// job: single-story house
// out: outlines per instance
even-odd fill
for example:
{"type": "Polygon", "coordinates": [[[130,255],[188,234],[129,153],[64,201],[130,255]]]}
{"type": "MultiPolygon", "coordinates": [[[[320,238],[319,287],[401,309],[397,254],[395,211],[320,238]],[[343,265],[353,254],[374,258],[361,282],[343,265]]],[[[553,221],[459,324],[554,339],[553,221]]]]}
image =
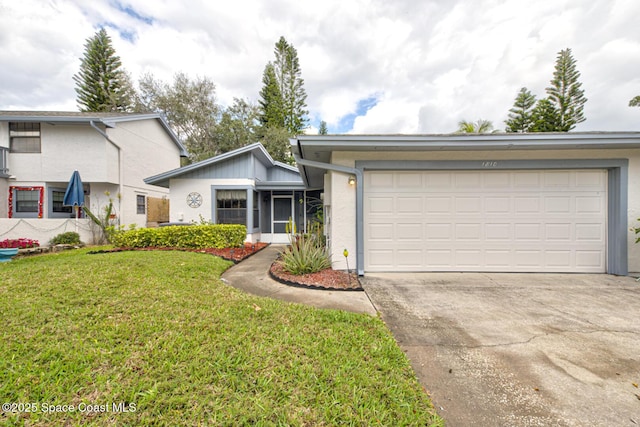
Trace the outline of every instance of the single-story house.
{"type": "Polygon", "coordinates": [[[318,219],[318,209],[322,204],[321,188],[305,186],[297,168],[274,160],[259,142],[208,159],[146,178],[144,183],[170,189],[170,223],[187,224],[204,222],[245,224],[247,228],[247,240],[252,242],[287,243],[292,230],[305,231],[310,223],[318,219]]]}
{"type": "MultiPolygon", "coordinates": [[[[74,170],[78,170],[84,184],[85,204],[95,213],[101,213],[110,198],[114,200],[113,220],[121,224],[135,224],[142,227],[147,225],[148,202],[152,199],[168,205],[168,189],[146,184],[143,178],[180,166],[180,158],[188,154],[162,116],[155,114],[19,111],[0,111],[0,240],[7,238],[33,238],[43,244],[56,235],[66,231],[76,231],[75,213],[72,208],[63,204],[65,190],[74,170]]],[[[91,242],[95,231],[88,218],[80,218],[78,230],[83,241],[91,242]]]]}
{"type": "Polygon", "coordinates": [[[334,268],[346,269],[343,249],[349,250],[349,265],[357,267],[358,273],[394,271],[580,272],[625,275],[630,271],[640,271],[640,246],[635,244],[636,235],[632,229],[640,216],[640,133],[624,132],[575,133],[404,135],[303,135],[291,140],[291,149],[306,187],[323,190],[325,230],[331,251],[334,268]]]}

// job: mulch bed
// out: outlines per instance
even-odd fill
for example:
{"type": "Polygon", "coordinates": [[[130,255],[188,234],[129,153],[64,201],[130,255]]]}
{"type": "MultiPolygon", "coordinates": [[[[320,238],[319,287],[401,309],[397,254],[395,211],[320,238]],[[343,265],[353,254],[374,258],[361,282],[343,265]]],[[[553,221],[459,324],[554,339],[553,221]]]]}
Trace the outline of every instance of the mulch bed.
{"type": "Polygon", "coordinates": [[[270,269],[270,274],[273,279],[282,283],[293,286],[304,287],[316,289],[350,291],[362,291],[357,274],[353,273],[349,274],[343,271],[334,270],[330,268],[314,273],[302,275],[294,275],[284,271],[280,263],[276,261],[272,265],[270,269]]]}

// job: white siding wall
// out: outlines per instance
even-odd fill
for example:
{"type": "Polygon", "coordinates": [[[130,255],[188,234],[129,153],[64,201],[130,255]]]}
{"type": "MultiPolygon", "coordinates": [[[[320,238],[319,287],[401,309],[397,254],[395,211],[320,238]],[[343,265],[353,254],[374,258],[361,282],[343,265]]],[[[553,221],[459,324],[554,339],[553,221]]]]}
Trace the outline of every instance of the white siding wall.
{"type": "Polygon", "coordinates": [[[41,153],[13,153],[9,154],[10,166],[10,174],[15,175],[19,181],[56,181],[67,182],[76,168],[84,181],[105,182],[118,182],[116,181],[109,181],[107,171],[111,168],[117,168],[117,163],[111,163],[107,156],[106,141],[93,129],[88,126],[59,125],[53,126],[42,122],[41,129],[41,153]]]}
{"type": "MultiPolygon", "coordinates": [[[[135,224],[140,227],[146,226],[146,215],[137,214],[136,195],[142,195],[149,197],[159,197],[168,196],[169,192],[167,188],[144,184],[144,178],[180,167],[179,149],[156,119],[140,121],[119,122],[116,127],[107,130],[107,134],[122,150],[122,184],[121,195],[121,224],[126,225],[135,224]]],[[[117,156],[117,151],[113,145],[109,144],[114,149],[113,153],[117,156]]],[[[118,169],[114,168],[111,172],[117,173],[118,169]]]]}
{"type": "Polygon", "coordinates": [[[212,214],[213,202],[211,199],[211,185],[224,185],[253,186],[255,181],[248,179],[171,179],[170,183],[171,191],[170,218],[170,222],[183,222],[187,223],[200,221],[199,214],[207,221],[212,220],[212,214]],[[192,208],[187,205],[187,195],[192,192],[197,192],[201,194],[203,198],[202,206],[196,208],[192,208]]]}
{"type": "MultiPolygon", "coordinates": [[[[356,160],[482,160],[491,161],[495,160],[574,159],[600,159],[605,158],[616,159],[629,158],[628,226],[627,240],[629,255],[629,272],[640,272],[640,244],[635,244],[636,235],[630,228],[639,226],[640,208],[640,149],[624,150],[606,149],[608,150],[562,150],[546,151],[538,150],[514,152],[500,151],[429,152],[335,152],[331,161],[335,164],[354,167],[356,160]]],[[[334,268],[341,269],[346,268],[342,251],[346,247],[351,253],[355,252],[355,190],[347,184],[347,174],[332,173],[331,180],[332,185],[330,198],[332,214],[331,233],[333,241],[332,248],[332,257],[334,268]]],[[[349,259],[350,269],[355,260],[349,259]]]]}
{"type": "MultiPolygon", "coordinates": [[[[91,210],[98,209],[106,204],[105,190],[111,191],[111,197],[116,198],[121,193],[118,211],[122,225],[135,224],[142,227],[146,226],[146,215],[137,214],[136,198],[138,194],[148,197],[159,197],[168,196],[169,190],[165,188],[144,184],[144,178],[180,167],[179,149],[156,119],[142,121],[120,122],[113,128],[107,129],[107,134],[120,147],[121,151],[89,125],[41,124],[42,153],[10,153],[8,162],[9,172],[17,178],[6,185],[21,185],[30,186],[57,183],[66,185],[74,170],[78,170],[83,181],[91,185],[91,210]]],[[[0,146],[9,147],[8,123],[0,123],[0,146]]],[[[0,216],[6,217],[7,203],[7,189],[0,194],[0,216]]],[[[48,207],[44,206],[45,217],[48,207]]]]}

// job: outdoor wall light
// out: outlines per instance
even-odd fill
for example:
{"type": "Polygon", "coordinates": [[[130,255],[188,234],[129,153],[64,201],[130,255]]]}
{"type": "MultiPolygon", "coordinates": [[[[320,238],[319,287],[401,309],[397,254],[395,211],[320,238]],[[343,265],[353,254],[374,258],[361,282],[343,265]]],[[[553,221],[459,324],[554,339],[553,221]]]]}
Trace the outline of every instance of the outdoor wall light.
{"type": "Polygon", "coordinates": [[[348,184],[352,186],[356,184],[356,177],[354,176],[349,176],[348,180],[348,184]]]}

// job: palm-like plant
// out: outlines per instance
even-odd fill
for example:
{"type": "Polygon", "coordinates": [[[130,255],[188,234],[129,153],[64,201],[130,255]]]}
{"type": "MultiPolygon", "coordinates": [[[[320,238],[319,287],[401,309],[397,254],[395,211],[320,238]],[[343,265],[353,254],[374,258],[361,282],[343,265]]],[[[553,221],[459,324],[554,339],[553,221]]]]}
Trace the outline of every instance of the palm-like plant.
{"type": "Polygon", "coordinates": [[[492,122],[488,120],[479,119],[475,122],[471,122],[463,120],[458,123],[458,129],[455,133],[492,133],[496,132],[493,128],[492,122]]]}

